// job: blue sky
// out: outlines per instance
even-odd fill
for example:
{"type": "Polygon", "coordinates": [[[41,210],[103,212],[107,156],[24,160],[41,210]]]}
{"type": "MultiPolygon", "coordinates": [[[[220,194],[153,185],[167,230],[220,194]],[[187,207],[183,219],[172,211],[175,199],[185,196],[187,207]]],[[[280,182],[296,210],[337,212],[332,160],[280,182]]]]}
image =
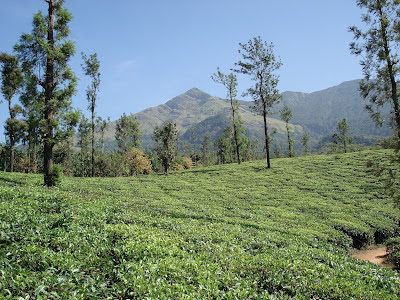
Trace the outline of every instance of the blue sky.
{"type": "MultiPolygon", "coordinates": [[[[123,113],[135,113],[149,107],[161,104],[193,87],[197,87],[213,96],[226,97],[224,88],[213,82],[210,77],[218,67],[227,74],[239,59],[238,44],[257,36],[275,45],[275,54],[280,57],[283,65],[277,73],[280,77],[279,88],[281,92],[288,91],[314,92],[351,80],[363,77],[358,59],[350,54],[349,45],[353,36],[347,31],[350,25],[360,25],[361,12],[354,0],[288,0],[284,1],[268,0],[151,0],[147,1],[131,0],[66,0],[65,5],[74,17],[70,25],[72,38],[76,43],[76,54],[70,64],[79,78],[78,93],[73,99],[73,106],[81,108],[88,116],[85,89],[89,82],[81,70],[81,52],[88,54],[97,52],[101,63],[101,83],[97,109],[98,115],[116,120],[123,113]]],[[[40,10],[46,13],[46,3],[42,0],[1,0],[0,13],[1,42],[0,51],[11,52],[13,45],[17,43],[22,33],[31,32],[33,14],[40,10]]],[[[246,77],[238,76],[240,93],[252,84],[246,77]]],[[[4,101],[0,106],[0,124],[4,124],[7,113],[7,105],[4,101]]]]}

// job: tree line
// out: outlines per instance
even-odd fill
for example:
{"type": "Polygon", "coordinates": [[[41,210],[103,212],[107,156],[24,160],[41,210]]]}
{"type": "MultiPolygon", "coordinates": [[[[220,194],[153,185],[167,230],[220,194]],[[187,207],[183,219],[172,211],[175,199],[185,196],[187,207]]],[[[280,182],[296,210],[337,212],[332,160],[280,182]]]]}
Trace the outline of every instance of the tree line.
{"type": "MultiPolygon", "coordinates": [[[[135,117],[124,113],[116,123],[115,137],[120,151],[105,151],[105,133],[110,120],[96,115],[96,109],[101,80],[100,63],[96,53],[88,55],[81,52],[83,72],[92,80],[86,91],[90,119],[71,106],[71,99],[76,92],[77,78],[69,65],[70,59],[75,53],[75,44],[69,38],[70,31],[68,25],[72,17],[65,7],[63,0],[45,0],[48,7],[46,16],[39,12],[34,15],[32,32],[21,36],[19,41],[14,47],[14,54],[0,53],[2,93],[8,104],[9,116],[5,125],[7,141],[0,154],[3,159],[4,169],[15,171],[15,162],[18,157],[18,171],[43,172],[45,185],[53,186],[60,170],[54,164],[63,166],[66,173],[77,176],[118,176],[126,174],[135,174],[161,170],[167,173],[169,169],[219,163],[240,162],[258,158],[255,152],[256,142],[248,139],[240,114],[240,108],[237,98],[237,74],[248,76],[253,83],[242,96],[250,96],[254,102],[253,111],[263,118],[264,146],[267,168],[271,167],[271,143],[274,130],[268,126],[267,118],[273,113],[272,108],[282,100],[278,89],[279,77],[276,72],[282,65],[280,59],[275,56],[273,43],[267,43],[257,36],[246,43],[239,43],[239,53],[241,57],[229,74],[222,73],[219,68],[211,77],[215,82],[223,85],[227,92],[226,98],[231,108],[231,125],[225,128],[223,134],[212,144],[210,136],[205,136],[200,151],[189,151],[183,156],[178,154],[178,132],[174,121],[155,127],[153,135],[155,145],[153,151],[145,153],[140,147],[140,125],[135,117]],[[12,104],[17,94],[20,104],[12,104]],[[75,131],[79,151],[75,151],[75,131]]],[[[355,40],[350,46],[351,52],[362,57],[361,63],[366,78],[360,85],[361,96],[371,101],[367,108],[378,125],[383,121],[379,109],[387,102],[393,107],[391,118],[396,137],[400,137],[400,118],[397,83],[399,70],[396,50],[399,38],[398,22],[399,5],[396,1],[380,0],[361,0],[356,3],[367,12],[362,19],[370,28],[364,31],[356,27],[350,27],[355,40]]],[[[286,125],[287,151],[289,158],[295,155],[290,122],[292,115],[291,109],[286,105],[278,112],[286,125]]],[[[343,145],[343,151],[347,153],[347,147],[351,140],[347,133],[350,127],[344,119],[338,123],[338,131],[333,137],[337,144],[343,145]]],[[[305,132],[302,139],[304,154],[309,152],[309,136],[305,132]]]]}
{"type": "MultiPolygon", "coordinates": [[[[4,53],[0,54],[2,87],[3,96],[8,101],[9,115],[5,127],[7,139],[6,147],[2,147],[3,158],[8,151],[8,171],[14,172],[16,159],[15,153],[18,152],[18,170],[29,172],[43,172],[45,185],[53,186],[60,170],[53,164],[62,164],[66,173],[82,176],[121,175],[128,160],[131,165],[129,173],[140,171],[132,167],[132,161],[138,161],[136,155],[151,161],[166,173],[172,168],[177,156],[177,136],[176,123],[170,122],[154,129],[154,152],[146,155],[140,149],[140,127],[134,116],[123,114],[117,122],[115,136],[120,151],[115,153],[106,153],[104,149],[104,135],[108,125],[107,121],[96,115],[97,100],[101,82],[100,63],[96,53],[88,55],[82,53],[82,68],[85,75],[90,77],[91,82],[86,91],[90,119],[71,106],[71,98],[76,92],[77,78],[69,64],[71,58],[75,53],[75,43],[69,39],[70,30],[68,25],[72,17],[65,7],[63,0],[44,0],[47,4],[47,16],[40,12],[34,15],[32,33],[22,34],[19,41],[14,47],[14,55],[4,53]],[[74,140],[75,128],[77,128],[78,152],[74,151],[74,140]],[[21,106],[13,103],[14,97],[19,94],[21,106]],[[101,136],[99,148],[96,144],[96,132],[101,136]],[[22,142],[23,146],[16,148],[22,142]]],[[[247,90],[255,102],[255,110],[264,116],[266,155],[269,168],[269,139],[266,117],[272,105],[280,99],[277,88],[278,77],[271,74],[282,64],[276,60],[272,50],[273,46],[265,43],[258,37],[245,44],[240,44],[244,60],[237,63],[238,72],[252,76],[255,81],[255,86],[247,90]]],[[[189,157],[193,164],[230,163],[234,155],[237,162],[254,159],[255,143],[247,138],[238,110],[237,92],[236,88],[237,80],[234,74],[224,75],[218,70],[213,79],[226,87],[232,110],[232,127],[227,127],[221,137],[214,143],[215,151],[214,159],[211,158],[210,137],[205,137],[201,154],[194,152],[189,157]]],[[[7,159],[2,160],[6,169],[7,159]]],[[[186,166],[191,165],[186,158],[186,166]]]]}

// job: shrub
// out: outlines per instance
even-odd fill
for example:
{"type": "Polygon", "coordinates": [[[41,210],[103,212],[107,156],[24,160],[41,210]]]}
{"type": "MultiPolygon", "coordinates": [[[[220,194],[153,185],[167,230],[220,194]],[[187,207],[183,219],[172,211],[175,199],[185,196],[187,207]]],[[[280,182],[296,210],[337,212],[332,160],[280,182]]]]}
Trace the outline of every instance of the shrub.
{"type": "Polygon", "coordinates": [[[54,164],[48,176],[48,181],[45,181],[49,183],[48,186],[55,186],[60,184],[61,182],[63,170],[62,166],[57,164],[54,164]]]}
{"type": "Polygon", "coordinates": [[[177,171],[178,170],[184,170],[184,166],[176,162],[176,163],[173,164],[172,169],[173,170],[177,171]]]}
{"type": "Polygon", "coordinates": [[[400,268],[400,237],[394,237],[396,238],[392,238],[386,241],[387,250],[388,252],[390,261],[394,264],[396,268],[400,268]]]}
{"type": "Polygon", "coordinates": [[[183,165],[184,169],[192,169],[194,164],[191,158],[185,157],[183,159],[183,165]]]}
{"type": "Polygon", "coordinates": [[[129,152],[126,153],[126,161],[131,175],[136,174],[136,175],[141,174],[150,174],[152,171],[152,167],[150,159],[145,155],[143,151],[136,148],[132,148],[129,152]]]}

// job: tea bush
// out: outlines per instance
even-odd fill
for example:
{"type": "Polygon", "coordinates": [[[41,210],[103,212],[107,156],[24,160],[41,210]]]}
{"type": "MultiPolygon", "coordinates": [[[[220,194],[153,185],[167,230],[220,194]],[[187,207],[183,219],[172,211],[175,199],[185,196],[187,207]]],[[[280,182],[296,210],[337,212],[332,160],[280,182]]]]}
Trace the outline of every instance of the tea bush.
{"type": "Polygon", "coordinates": [[[11,299],[159,299],[167,298],[210,299],[277,299],[396,299],[400,297],[400,279],[397,272],[366,262],[353,259],[348,255],[352,248],[398,236],[399,230],[400,214],[382,191],[382,185],[368,169],[367,161],[388,159],[390,150],[382,150],[328,156],[324,155],[272,160],[272,169],[267,169],[265,161],[261,161],[171,172],[169,176],[152,175],[123,178],[65,178],[59,186],[49,189],[42,186],[42,176],[0,172],[0,298],[11,299]]]}

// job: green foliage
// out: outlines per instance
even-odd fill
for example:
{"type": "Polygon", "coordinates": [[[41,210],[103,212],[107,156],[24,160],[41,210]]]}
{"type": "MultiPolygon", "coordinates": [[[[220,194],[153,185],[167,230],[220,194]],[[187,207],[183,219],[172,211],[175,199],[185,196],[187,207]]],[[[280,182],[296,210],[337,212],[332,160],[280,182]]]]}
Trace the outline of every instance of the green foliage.
{"type": "Polygon", "coordinates": [[[288,156],[290,157],[294,157],[295,155],[295,153],[293,147],[294,141],[291,137],[291,127],[289,124],[290,121],[293,115],[292,116],[292,112],[289,106],[285,105],[284,105],[282,109],[280,110],[280,114],[281,120],[283,120],[286,124],[286,130],[288,141],[288,156]]]}
{"type": "Polygon", "coordinates": [[[47,184],[45,184],[49,187],[52,187],[57,186],[61,183],[62,179],[63,168],[62,166],[57,164],[53,164],[53,166],[50,172],[50,173],[46,179],[47,184]]]}
{"type": "Polygon", "coordinates": [[[276,159],[273,169],[268,170],[262,161],[172,172],[169,176],[154,175],[125,178],[64,178],[61,186],[51,189],[41,186],[41,179],[37,175],[0,173],[0,298],[67,299],[71,298],[88,299],[154,299],[163,297],[197,299],[395,299],[400,297],[400,281],[397,273],[373,264],[351,258],[348,254],[352,246],[362,241],[380,241],[397,235],[399,231],[400,212],[392,208],[391,201],[382,194],[380,184],[366,166],[368,160],[387,161],[391,151],[385,150],[327,156],[304,156],[292,160],[276,159]]]}
{"type": "Polygon", "coordinates": [[[301,141],[303,148],[303,154],[305,155],[309,154],[310,150],[309,143],[309,136],[305,131],[302,137],[301,141]]]}
{"type": "Polygon", "coordinates": [[[202,142],[201,151],[202,154],[201,159],[202,164],[206,167],[212,164],[212,145],[211,138],[209,134],[206,134],[202,142]]]}
{"type": "Polygon", "coordinates": [[[168,174],[168,170],[171,168],[178,153],[177,149],[178,133],[175,122],[166,122],[162,128],[156,126],[154,130],[154,136],[155,146],[154,150],[159,160],[164,168],[165,174],[168,174]]]}
{"type": "MultiPolygon", "coordinates": [[[[27,95],[34,96],[34,108],[38,110],[40,135],[43,146],[43,167],[45,184],[50,186],[51,182],[45,181],[51,178],[51,169],[53,162],[53,149],[56,144],[72,135],[74,127],[78,121],[77,112],[72,112],[71,105],[71,98],[76,92],[77,78],[68,64],[75,51],[74,42],[68,39],[70,31],[68,25],[73,16],[63,7],[64,0],[45,1],[48,5],[48,15],[44,16],[41,11],[34,15],[33,22],[33,28],[31,33],[22,35],[18,44],[13,47],[21,62],[24,75],[28,84],[27,95]]],[[[29,106],[29,112],[32,108],[31,101],[26,101],[29,106]]]]}
{"type": "Polygon", "coordinates": [[[243,95],[250,95],[254,101],[254,110],[262,116],[263,116],[265,140],[265,148],[268,168],[270,168],[270,161],[269,152],[270,148],[269,143],[269,138],[267,120],[267,115],[271,113],[271,108],[276,104],[280,102],[281,98],[277,86],[279,81],[279,77],[273,73],[280,68],[282,64],[275,56],[273,50],[274,47],[272,43],[269,44],[261,39],[261,37],[250,39],[247,44],[238,43],[240,47],[239,52],[242,56],[243,60],[235,64],[240,68],[234,71],[250,76],[254,83],[253,87],[248,88],[246,93],[243,95]]]}
{"type": "Polygon", "coordinates": [[[130,171],[130,175],[149,174],[152,172],[152,167],[151,162],[147,156],[146,156],[142,150],[136,148],[132,148],[130,151],[125,154],[125,159],[127,164],[130,171]]]}
{"type": "Polygon", "coordinates": [[[1,89],[2,93],[5,99],[10,103],[12,99],[21,87],[23,82],[23,78],[22,71],[19,65],[19,61],[17,57],[8,54],[3,52],[4,53],[0,53],[1,75],[1,82],[2,80],[1,89]]]}
{"type": "Polygon", "coordinates": [[[139,123],[136,117],[131,113],[128,117],[124,112],[120,119],[116,121],[115,137],[117,141],[118,146],[123,152],[127,152],[134,147],[140,147],[140,138],[142,134],[140,131],[139,123]]]}
{"type": "Polygon", "coordinates": [[[219,67],[217,73],[211,77],[214,81],[223,85],[224,85],[227,90],[227,98],[230,103],[232,113],[232,117],[233,136],[234,140],[237,159],[237,163],[240,164],[241,160],[240,149],[240,145],[239,141],[241,137],[240,127],[243,126],[243,122],[242,122],[238,111],[240,106],[238,100],[236,99],[237,95],[237,77],[232,73],[226,75],[220,72],[219,67]]]}
{"type": "Polygon", "coordinates": [[[104,153],[105,143],[105,132],[106,130],[109,126],[110,121],[110,117],[106,118],[108,119],[102,119],[100,116],[96,118],[96,122],[97,130],[100,134],[100,144],[101,152],[104,153]]]}
{"type": "Polygon", "coordinates": [[[351,53],[362,58],[360,63],[363,68],[364,79],[360,84],[360,89],[362,97],[369,100],[371,104],[366,106],[375,122],[381,126],[385,118],[381,114],[381,110],[387,102],[393,109],[389,115],[395,125],[395,132],[400,140],[400,118],[399,95],[397,84],[400,73],[399,57],[397,50],[399,43],[399,27],[400,5],[399,1],[395,0],[358,0],[357,5],[367,13],[362,15],[362,20],[367,26],[365,31],[355,26],[350,27],[350,31],[354,34],[354,41],[350,45],[351,53]]]}
{"type": "Polygon", "coordinates": [[[400,237],[393,237],[395,238],[391,238],[385,242],[386,247],[387,245],[387,250],[389,257],[390,261],[398,268],[400,267],[400,237]]]}
{"type": "Polygon", "coordinates": [[[379,179],[383,184],[387,195],[392,198],[397,208],[400,208],[400,151],[395,151],[391,157],[389,163],[383,163],[380,161],[371,162],[370,166],[379,179]]]}
{"type": "Polygon", "coordinates": [[[80,172],[79,176],[86,177],[84,176],[89,176],[91,167],[90,163],[89,152],[89,148],[91,132],[91,124],[87,118],[83,115],[82,114],[78,129],[78,145],[80,148],[80,153],[79,151],[80,157],[79,157],[81,169],[80,167],[81,174],[80,172]]]}
{"type": "Polygon", "coordinates": [[[81,53],[84,64],[81,65],[86,75],[90,77],[92,81],[91,82],[90,86],[87,87],[86,91],[87,99],[89,103],[88,108],[91,113],[91,148],[92,148],[91,155],[91,176],[94,177],[95,173],[95,125],[96,127],[95,120],[95,110],[97,98],[98,93],[100,85],[100,75],[101,75],[99,71],[100,67],[100,62],[97,57],[97,53],[92,54],[88,57],[83,53],[81,53]]]}
{"type": "Polygon", "coordinates": [[[338,122],[337,127],[337,132],[331,137],[333,137],[336,144],[340,144],[344,147],[343,148],[344,153],[347,153],[348,147],[348,146],[352,141],[353,140],[352,137],[348,136],[349,126],[345,117],[342,121],[338,122]]]}
{"type": "Polygon", "coordinates": [[[1,90],[4,97],[7,100],[10,117],[6,120],[5,133],[8,137],[8,140],[10,144],[10,171],[14,172],[14,156],[15,146],[24,136],[24,132],[27,126],[26,123],[16,118],[18,114],[22,114],[22,108],[18,105],[12,106],[12,99],[21,87],[23,82],[23,77],[18,58],[5,53],[0,53],[1,75],[1,90]]]}

